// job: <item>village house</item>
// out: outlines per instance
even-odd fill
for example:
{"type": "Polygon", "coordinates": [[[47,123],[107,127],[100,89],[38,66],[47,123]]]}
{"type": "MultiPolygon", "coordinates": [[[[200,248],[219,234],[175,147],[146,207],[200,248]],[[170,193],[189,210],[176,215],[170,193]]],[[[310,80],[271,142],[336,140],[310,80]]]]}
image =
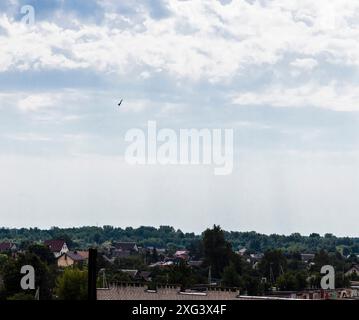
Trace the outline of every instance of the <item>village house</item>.
{"type": "Polygon", "coordinates": [[[246,254],[247,250],[246,248],[242,248],[237,251],[236,252],[238,255],[243,256],[246,254]]]}
{"type": "Polygon", "coordinates": [[[353,265],[345,274],[345,276],[349,277],[350,276],[355,275],[359,276],[359,265],[353,265]]]}
{"type": "Polygon", "coordinates": [[[191,267],[200,268],[203,264],[204,261],[202,260],[190,260],[189,262],[188,260],[188,265],[191,267]]]}
{"type": "Polygon", "coordinates": [[[132,280],[136,281],[145,282],[151,281],[151,272],[147,271],[142,271],[130,269],[121,269],[121,272],[128,274],[132,280]]]}
{"type": "Polygon", "coordinates": [[[114,242],[112,246],[112,256],[121,258],[122,257],[127,257],[134,254],[138,254],[139,253],[139,249],[136,243],[134,242],[114,242]]]}
{"type": "Polygon", "coordinates": [[[170,267],[174,265],[174,262],[171,260],[167,260],[165,261],[161,261],[154,263],[153,263],[148,266],[151,268],[155,268],[157,267],[162,268],[166,268],[170,267]]]}
{"type": "Polygon", "coordinates": [[[177,259],[182,259],[187,261],[189,258],[189,252],[186,250],[179,250],[175,252],[174,257],[177,259]]]}
{"type": "Polygon", "coordinates": [[[83,257],[85,260],[88,260],[89,256],[89,251],[85,250],[77,250],[76,253],[83,257]]]}
{"type": "Polygon", "coordinates": [[[45,242],[44,240],[44,245],[47,246],[54,255],[56,259],[57,258],[61,256],[61,255],[68,252],[69,250],[67,245],[65,241],[63,240],[46,240],[45,242]]]}
{"type": "Polygon", "coordinates": [[[257,253],[253,254],[250,254],[248,259],[246,260],[249,262],[253,265],[255,265],[255,264],[260,262],[263,259],[264,255],[263,253],[257,253]]]}
{"type": "Polygon", "coordinates": [[[15,244],[10,242],[1,242],[0,245],[0,252],[12,252],[16,251],[17,248],[15,244]]]}
{"type": "Polygon", "coordinates": [[[61,254],[57,259],[57,266],[61,268],[64,268],[72,266],[80,266],[87,262],[88,260],[88,252],[87,255],[87,259],[85,254],[83,253],[86,251],[81,251],[77,252],[77,251],[72,252],[68,251],[68,252],[61,254]]]}
{"type": "Polygon", "coordinates": [[[149,247],[143,248],[142,253],[146,253],[146,251],[150,251],[150,252],[152,255],[154,251],[156,251],[159,257],[160,256],[165,257],[167,252],[168,251],[164,248],[158,248],[151,246],[147,246],[149,247]]]}
{"type": "Polygon", "coordinates": [[[316,254],[306,253],[302,253],[301,256],[301,260],[306,263],[308,263],[312,261],[314,259],[315,255],[316,254]]]}

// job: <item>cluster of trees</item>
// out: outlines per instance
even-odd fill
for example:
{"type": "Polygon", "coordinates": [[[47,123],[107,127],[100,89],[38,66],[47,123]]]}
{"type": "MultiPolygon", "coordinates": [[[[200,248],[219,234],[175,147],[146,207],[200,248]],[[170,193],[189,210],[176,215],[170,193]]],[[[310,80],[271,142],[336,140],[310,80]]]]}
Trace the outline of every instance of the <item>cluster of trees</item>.
{"type": "MultiPolygon", "coordinates": [[[[58,228],[52,228],[48,230],[43,230],[36,228],[25,229],[27,228],[16,229],[0,228],[0,241],[10,240],[25,248],[31,243],[42,240],[56,238],[65,239],[70,246],[76,248],[83,248],[95,245],[99,245],[113,241],[134,241],[141,246],[146,247],[166,248],[171,251],[177,248],[188,248],[203,240],[203,235],[197,235],[193,233],[186,233],[169,226],[132,228],[130,227],[124,229],[110,226],[104,226],[102,227],[58,228]]],[[[288,236],[275,234],[269,235],[260,234],[255,232],[224,232],[225,239],[231,244],[234,249],[245,247],[253,252],[264,252],[274,248],[279,249],[285,252],[293,252],[312,253],[322,249],[333,253],[339,250],[343,255],[359,254],[359,238],[337,237],[331,234],[325,234],[323,237],[316,233],[306,236],[295,233],[288,236]]]]}
{"type": "Polygon", "coordinates": [[[108,282],[125,281],[134,281],[129,275],[120,269],[133,269],[152,272],[152,287],[161,284],[179,284],[184,288],[206,285],[211,281],[227,287],[238,287],[244,293],[251,295],[259,295],[273,287],[283,290],[302,290],[306,288],[320,288],[320,268],[324,265],[333,265],[336,271],[336,287],[345,287],[349,285],[349,279],[344,276],[344,272],[353,264],[359,262],[356,255],[357,238],[338,238],[331,235],[320,236],[316,233],[306,237],[296,234],[290,236],[262,235],[253,232],[247,233],[225,232],[218,225],[212,228],[205,230],[200,236],[175,230],[171,227],[154,228],[150,227],[133,228],[91,227],[64,229],[54,228],[50,230],[28,229],[0,229],[0,238],[16,242],[23,250],[14,257],[11,252],[7,254],[0,254],[0,299],[34,299],[35,291],[24,292],[19,287],[21,277],[20,270],[23,265],[32,265],[36,271],[36,289],[40,287],[39,294],[40,299],[87,299],[87,271],[85,266],[63,270],[57,268],[55,258],[48,248],[35,242],[51,238],[64,239],[73,250],[77,248],[87,248],[91,245],[104,245],[110,241],[134,241],[143,246],[167,248],[167,255],[181,248],[186,248],[193,260],[203,260],[203,264],[196,267],[189,267],[185,261],[181,261],[168,268],[149,268],[148,264],[162,259],[156,249],[141,251],[141,254],[109,261],[100,254],[98,261],[98,270],[105,269],[108,282]],[[252,262],[248,261],[249,253],[263,252],[264,256],[254,267],[252,262]],[[302,261],[300,253],[304,252],[316,253],[312,265],[302,261]],[[240,247],[247,247],[247,255],[241,256],[234,251],[240,247]],[[347,259],[347,254],[353,254],[347,259]]]}
{"type": "Polygon", "coordinates": [[[33,244],[28,247],[26,251],[18,253],[15,258],[12,253],[0,254],[0,276],[1,280],[0,287],[0,300],[34,300],[37,292],[39,300],[50,300],[54,299],[67,300],[83,300],[87,299],[87,272],[86,268],[81,269],[73,268],[62,270],[58,270],[54,256],[48,247],[38,244],[33,244]],[[21,279],[24,275],[20,273],[21,268],[26,265],[31,265],[35,270],[35,290],[22,290],[20,286],[21,279]]]}
{"type": "Polygon", "coordinates": [[[184,288],[204,285],[208,285],[209,281],[227,287],[237,287],[244,293],[251,295],[259,295],[275,287],[279,290],[292,291],[303,290],[307,288],[320,288],[320,281],[321,277],[320,270],[321,266],[329,264],[334,266],[336,273],[336,287],[348,287],[350,279],[344,277],[344,271],[350,268],[353,263],[358,263],[357,256],[347,259],[338,251],[331,253],[323,249],[317,251],[312,264],[303,262],[299,251],[285,251],[281,249],[273,249],[265,251],[263,257],[254,268],[252,262],[248,261],[250,250],[246,256],[241,256],[234,252],[232,244],[228,240],[228,235],[219,226],[215,226],[211,229],[207,229],[202,235],[202,239],[194,239],[187,247],[192,258],[204,260],[200,267],[189,267],[185,262],[181,261],[171,267],[163,268],[149,268],[144,262],[144,256],[137,256],[115,260],[114,265],[105,261],[100,261],[100,267],[106,269],[108,282],[117,281],[132,281],[128,274],[118,272],[119,269],[129,269],[152,270],[152,286],[154,287],[158,284],[179,284],[184,288]]]}

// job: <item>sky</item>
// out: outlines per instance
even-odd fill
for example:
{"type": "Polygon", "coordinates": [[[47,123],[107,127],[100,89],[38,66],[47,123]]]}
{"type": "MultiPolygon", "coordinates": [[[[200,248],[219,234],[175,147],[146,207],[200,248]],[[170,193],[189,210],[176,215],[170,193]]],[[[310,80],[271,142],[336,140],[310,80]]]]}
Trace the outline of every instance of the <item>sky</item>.
{"type": "Polygon", "coordinates": [[[289,234],[295,232],[359,236],[355,222],[359,211],[359,125],[359,3],[355,0],[274,0],[142,0],[126,1],[104,0],[1,0],[0,7],[0,224],[7,227],[67,227],[89,225],[142,226],[171,225],[184,231],[200,232],[214,224],[219,224],[226,230],[289,234]],[[124,158],[126,148],[125,133],[132,128],[146,129],[148,121],[156,121],[158,127],[178,130],[187,128],[234,129],[234,168],[230,175],[216,176],[209,165],[129,165],[124,158]],[[20,8],[27,5],[34,7],[34,23],[28,25],[20,8]],[[123,98],[121,108],[116,105],[123,98]]]}

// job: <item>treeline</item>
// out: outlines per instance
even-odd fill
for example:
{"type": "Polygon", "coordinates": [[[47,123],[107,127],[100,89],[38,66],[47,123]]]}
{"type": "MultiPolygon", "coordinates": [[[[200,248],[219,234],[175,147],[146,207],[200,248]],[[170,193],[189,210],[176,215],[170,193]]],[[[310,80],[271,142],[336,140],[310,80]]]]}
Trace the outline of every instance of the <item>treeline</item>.
{"type": "MultiPolygon", "coordinates": [[[[307,289],[320,289],[321,273],[321,266],[328,265],[335,267],[335,288],[348,288],[351,280],[359,281],[359,276],[345,273],[354,265],[359,264],[359,259],[355,254],[347,258],[337,248],[352,250],[356,243],[355,239],[336,238],[332,235],[303,237],[299,235],[285,236],[265,236],[254,233],[226,233],[218,226],[205,230],[202,235],[185,234],[170,227],[126,229],[108,227],[100,228],[81,228],[41,230],[35,229],[11,230],[1,229],[7,236],[6,240],[17,240],[24,249],[15,254],[10,250],[0,253],[0,300],[13,300],[36,299],[83,300],[87,298],[87,268],[86,263],[63,269],[57,265],[55,257],[47,246],[29,241],[43,240],[40,236],[67,239],[72,247],[87,246],[94,242],[103,244],[115,240],[135,241],[144,246],[155,244],[150,242],[146,243],[147,238],[159,242],[159,247],[184,246],[188,249],[191,259],[175,259],[169,248],[165,255],[173,260],[173,264],[165,268],[149,264],[165,260],[163,255],[158,254],[156,249],[147,249],[127,256],[108,260],[106,246],[99,246],[97,269],[103,271],[98,274],[98,287],[103,287],[105,277],[108,283],[146,281],[150,288],[155,288],[159,285],[172,284],[180,285],[182,289],[199,288],[209,285],[213,286],[238,288],[242,294],[261,295],[278,290],[287,291],[299,291],[307,289]],[[35,289],[25,293],[19,286],[22,275],[20,271],[23,265],[32,265],[36,271],[35,289]],[[336,250],[332,252],[317,247],[311,261],[304,261],[299,251],[290,251],[298,245],[312,244],[313,242],[336,250]],[[124,271],[129,269],[144,272],[150,275],[151,279],[134,278],[124,271]],[[261,258],[252,260],[253,256],[249,253],[254,240],[262,251],[261,258]],[[234,240],[238,246],[245,246],[249,249],[243,256],[235,252],[234,240]],[[278,247],[265,249],[264,244],[269,245],[275,238],[278,247]],[[202,262],[199,264],[190,264],[190,262],[202,262]],[[13,233],[16,237],[10,238],[13,233]]],[[[312,251],[309,245],[305,250],[312,251]]]]}
{"type": "MultiPolygon", "coordinates": [[[[97,227],[61,228],[55,227],[47,230],[43,230],[36,228],[24,228],[16,229],[0,228],[0,241],[10,241],[14,242],[20,246],[26,247],[32,242],[42,241],[48,239],[65,239],[71,248],[85,248],[95,245],[100,245],[107,242],[116,241],[134,241],[139,245],[145,247],[152,247],[169,249],[188,248],[203,238],[203,234],[198,236],[194,233],[185,233],[170,226],[160,226],[159,228],[143,226],[138,228],[118,228],[110,226],[97,227]]],[[[285,252],[290,252],[313,253],[321,249],[331,252],[339,251],[344,255],[355,254],[359,254],[359,238],[341,237],[337,237],[331,234],[320,235],[316,233],[306,236],[295,233],[287,236],[275,234],[267,235],[261,234],[254,232],[225,232],[225,239],[230,242],[234,250],[245,248],[252,252],[264,252],[271,249],[279,249],[285,252]]]]}

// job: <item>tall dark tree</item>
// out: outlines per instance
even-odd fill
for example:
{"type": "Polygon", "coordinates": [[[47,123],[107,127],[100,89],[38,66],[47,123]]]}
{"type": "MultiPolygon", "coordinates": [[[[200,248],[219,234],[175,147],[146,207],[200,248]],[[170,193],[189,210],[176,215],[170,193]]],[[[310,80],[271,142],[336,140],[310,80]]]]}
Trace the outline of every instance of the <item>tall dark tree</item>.
{"type": "Polygon", "coordinates": [[[157,248],[153,248],[152,252],[151,261],[154,263],[158,261],[159,260],[158,253],[156,249],[157,248]]]}
{"type": "Polygon", "coordinates": [[[53,253],[51,251],[47,246],[39,244],[33,244],[28,247],[28,251],[38,256],[42,261],[47,263],[49,265],[54,264],[56,260],[53,253]]]}
{"type": "Polygon", "coordinates": [[[180,260],[180,261],[177,265],[173,266],[169,274],[169,283],[182,285],[181,286],[182,291],[183,290],[194,284],[195,282],[194,276],[192,270],[187,266],[185,261],[184,260],[180,260]]]}
{"type": "Polygon", "coordinates": [[[231,244],[225,240],[224,231],[218,226],[214,225],[213,229],[207,229],[203,234],[203,245],[205,260],[206,264],[211,267],[213,277],[219,277],[225,267],[229,265],[232,254],[231,244]]]}

